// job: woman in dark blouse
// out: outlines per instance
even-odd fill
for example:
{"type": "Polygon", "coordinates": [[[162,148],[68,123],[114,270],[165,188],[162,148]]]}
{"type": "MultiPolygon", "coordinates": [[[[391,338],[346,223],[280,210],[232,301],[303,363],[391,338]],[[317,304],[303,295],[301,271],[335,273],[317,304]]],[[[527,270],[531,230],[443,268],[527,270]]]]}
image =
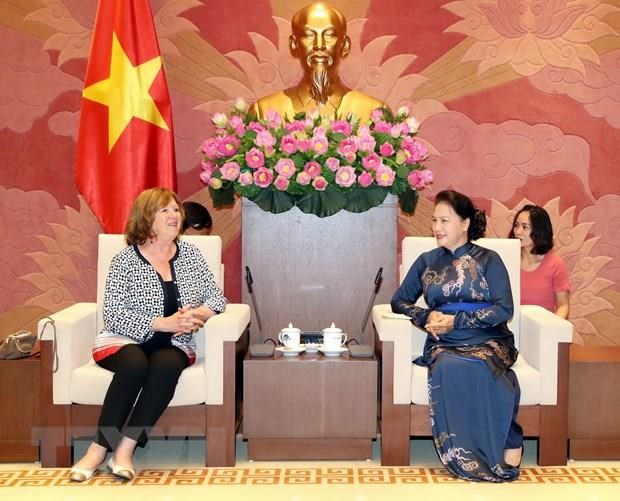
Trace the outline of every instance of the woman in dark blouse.
{"type": "Polygon", "coordinates": [[[427,367],[431,422],[435,445],[441,461],[452,474],[468,480],[501,482],[518,479],[522,448],[522,430],[516,421],[520,395],[519,385],[515,374],[510,368],[516,360],[518,353],[514,345],[514,338],[507,325],[513,314],[513,301],[508,274],[499,254],[470,242],[483,236],[486,228],[486,216],[463,194],[447,190],[436,195],[433,219],[433,231],[439,247],[423,254],[414,262],[399,289],[395,292],[391,303],[393,311],[410,316],[413,323],[428,333],[423,355],[414,362],[427,367]],[[418,307],[414,304],[422,294],[429,308],[418,307]]]}

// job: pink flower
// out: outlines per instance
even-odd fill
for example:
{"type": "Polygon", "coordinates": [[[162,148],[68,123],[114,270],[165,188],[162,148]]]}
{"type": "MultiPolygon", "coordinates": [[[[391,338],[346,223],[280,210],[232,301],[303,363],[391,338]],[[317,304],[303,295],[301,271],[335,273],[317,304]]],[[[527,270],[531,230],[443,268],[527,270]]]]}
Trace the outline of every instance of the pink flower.
{"type": "Polygon", "coordinates": [[[363,167],[369,170],[374,170],[378,168],[383,165],[382,160],[380,156],[373,152],[367,156],[362,159],[362,163],[363,167]]]}
{"type": "Polygon", "coordinates": [[[248,124],[248,128],[258,133],[259,132],[266,130],[265,127],[265,126],[258,122],[254,121],[253,121],[248,124]]]}
{"type": "Polygon", "coordinates": [[[428,156],[428,151],[425,145],[418,141],[416,141],[409,137],[407,137],[401,142],[401,146],[407,155],[405,163],[409,164],[413,164],[418,162],[422,160],[428,156]]]}
{"type": "Polygon", "coordinates": [[[384,142],[380,147],[380,153],[385,157],[389,157],[393,155],[394,153],[394,149],[391,143],[387,142],[384,142]]]}
{"type": "Polygon", "coordinates": [[[375,132],[389,134],[391,130],[391,128],[390,124],[384,121],[381,121],[375,124],[375,132]]]}
{"type": "Polygon", "coordinates": [[[222,179],[233,181],[239,176],[240,170],[240,166],[235,162],[225,162],[220,169],[222,179]]]}
{"type": "Polygon", "coordinates": [[[297,141],[294,136],[290,134],[282,137],[280,144],[280,150],[290,155],[294,154],[297,150],[297,141]]]}
{"type": "Polygon", "coordinates": [[[367,135],[362,135],[357,137],[357,146],[359,151],[369,152],[374,151],[375,145],[376,147],[376,142],[374,138],[369,134],[367,135]]]}
{"type": "Polygon", "coordinates": [[[265,117],[267,121],[267,125],[269,128],[276,129],[280,127],[282,123],[282,118],[279,113],[274,110],[267,110],[266,114],[265,112],[265,117]]]}
{"type": "Polygon", "coordinates": [[[356,177],[354,168],[350,166],[344,166],[339,168],[336,174],[335,182],[340,186],[345,187],[349,187],[355,183],[356,177]]]}
{"type": "Polygon", "coordinates": [[[326,159],[325,164],[328,169],[333,172],[337,171],[340,166],[340,163],[338,159],[333,157],[330,157],[326,159]]]}
{"type": "Polygon", "coordinates": [[[299,151],[303,152],[307,152],[311,147],[311,143],[310,139],[306,138],[302,138],[298,140],[297,145],[299,151]]]}
{"type": "Polygon", "coordinates": [[[212,121],[216,126],[217,127],[221,128],[225,127],[228,121],[227,116],[223,113],[217,112],[215,113],[214,113],[212,117],[212,121]]]}
{"type": "Polygon", "coordinates": [[[321,135],[315,135],[311,141],[311,148],[315,154],[320,155],[324,154],[328,148],[328,142],[326,137],[321,135]]]}
{"type": "Polygon", "coordinates": [[[199,176],[201,181],[205,184],[209,184],[209,182],[212,176],[213,171],[209,170],[205,170],[201,172],[200,172],[199,176]]]}
{"type": "Polygon", "coordinates": [[[251,172],[245,171],[240,174],[239,177],[238,182],[239,180],[240,185],[245,186],[251,185],[253,182],[253,177],[251,172]]]}
{"type": "Polygon", "coordinates": [[[311,177],[312,178],[316,178],[321,172],[321,167],[317,162],[313,161],[309,162],[307,162],[304,166],[304,171],[308,173],[311,177]]]}
{"type": "Polygon", "coordinates": [[[331,128],[334,133],[340,133],[346,136],[350,136],[352,132],[352,127],[350,123],[344,120],[334,120],[331,124],[331,128]]]}
{"type": "Polygon", "coordinates": [[[240,137],[244,135],[245,131],[245,126],[242,118],[236,115],[235,115],[230,118],[230,125],[234,131],[236,135],[240,137]]]}
{"type": "Polygon", "coordinates": [[[274,147],[276,140],[270,132],[266,130],[258,131],[255,142],[258,146],[267,147],[274,147]]]}
{"type": "Polygon", "coordinates": [[[285,124],[285,129],[292,133],[293,132],[302,132],[306,129],[304,123],[298,120],[294,120],[294,121],[285,124]]]}
{"type": "Polygon", "coordinates": [[[278,175],[275,180],[274,184],[276,188],[277,189],[281,191],[286,191],[289,185],[289,179],[286,177],[282,175],[278,175]]]}
{"type": "Polygon", "coordinates": [[[213,162],[209,160],[202,159],[200,163],[200,165],[202,170],[207,170],[214,171],[217,167],[217,165],[213,162]]]}
{"type": "Polygon", "coordinates": [[[376,171],[376,181],[379,186],[387,187],[391,186],[394,182],[395,178],[395,173],[390,167],[384,166],[379,166],[376,171]]]}
{"type": "Polygon", "coordinates": [[[310,175],[307,172],[303,171],[297,174],[296,178],[296,182],[300,185],[305,186],[309,184],[310,183],[312,179],[310,175]]]}
{"type": "Polygon", "coordinates": [[[409,185],[413,188],[419,189],[423,189],[426,185],[431,184],[434,180],[434,174],[428,168],[423,170],[415,170],[409,173],[407,178],[409,185]]]}
{"type": "Polygon", "coordinates": [[[238,138],[230,135],[226,135],[218,138],[217,145],[217,150],[220,156],[228,157],[232,156],[236,154],[240,145],[240,142],[238,138]]]}
{"type": "Polygon", "coordinates": [[[284,158],[280,158],[277,162],[275,166],[275,170],[281,175],[288,179],[295,173],[296,169],[294,162],[290,159],[284,158]]]}
{"type": "Polygon", "coordinates": [[[245,160],[247,164],[250,168],[256,169],[264,166],[264,162],[265,158],[263,152],[256,148],[252,148],[247,152],[245,156],[245,160]]]}
{"type": "Polygon", "coordinates": [[[312,182],[313,187],[318,191],[324,191],[326,188],[328,183],[326,179],[322,176],[317,176],[312,182]]]}
{"type": "Polygon", "coordinates": [[[372,176],[369,172],[365,171],[358,176],[357,181],[360,186],[364,188],[367,187],[372,184],[373,180],[372,176]]]}
{"type": "Polygon", "coordinates": [[[355,158],[355,154],[357,151],[357,144],[353,138],[347,138],[340,142],[338,148],[338,152],[349,161],[350,155],[353,154],[353,159],[355,158]]]}
{"type": "Polygon", "coordinates": [[[269,186],[272,182],[273,178],[273,170],[261,167],[254,172],[253,176],[255,184],[261,188],[265,188],[269,186]]]}
{"type": "Polygon", "coordinates": [[[376,123],[381,120],[382,120],[384,116],[383,111],[379,108],[376,109],[372,111],[370,116],[372,121],[376,123]]]}
{"type": "Polygon", "coordinates": [[[218,142],[216,137],[212,137],[203,142],[201,146],[201,150],[206,157],[210,159],[215,159],[220,157],[217,147],[218,142]]]}

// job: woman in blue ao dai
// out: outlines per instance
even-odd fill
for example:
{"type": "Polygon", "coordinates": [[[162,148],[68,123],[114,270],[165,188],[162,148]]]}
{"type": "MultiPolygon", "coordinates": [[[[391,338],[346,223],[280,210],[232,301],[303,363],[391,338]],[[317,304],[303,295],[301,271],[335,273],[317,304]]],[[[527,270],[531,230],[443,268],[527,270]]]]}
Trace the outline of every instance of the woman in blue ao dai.
{"type": "Polygon", "coordinates": [[[471,242],[485,235],[486,223],[484,212],[476,209],[469,197],[447,189],[436,196],[433,218],[433,231],[439,247],[419,256],[413,264],[399,289],[395,292],[391,303],[393,311],[410,316],[413,323],[428,333],[423,355],[413,362],[427,367],[431,423],[435,446],[441,461],[453,475],[469,480],[499,482],[516,480],[519,475],[523,436],[521,428],[516,420],[520,395],[519,385],[515,374],[510,368],[516,360],[518,353],[514,345],[514,338],[507,325],[513,314],[513,300],[507,271],[498,253],[471,242]],[[414,304],[422,294],[429,308],[418,307],[414,304]]]}

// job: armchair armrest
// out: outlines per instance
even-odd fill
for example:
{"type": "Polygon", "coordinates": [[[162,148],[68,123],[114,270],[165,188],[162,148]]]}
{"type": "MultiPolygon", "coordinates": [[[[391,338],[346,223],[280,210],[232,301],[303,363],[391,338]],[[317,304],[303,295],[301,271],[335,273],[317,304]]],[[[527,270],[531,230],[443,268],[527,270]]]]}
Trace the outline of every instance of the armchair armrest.
{"type": "MultiPolygon", "coordinates": [[[[56,329],[56,351],[58,359],[58,369],[53,375],[53,404],[71,404],[70,387],[72,370],[89,362],[92,357],[92,348],[96,331],[96,303],[77,303],[49,316],[54,320],[56,329]]],[[[40,341],[50,341],[53,347],[54,339],[53,329],[47,327],[40,341]]],[[[38,332],[40,337],[45,323],[44,319],[38,322],[38,332]]]]}
{"type": "Polygon", "coordinates": [[[570,322],[539,306],[529,305],[522,305],[521,310],[521,321],[520,344],[519,349],[529,364],[538,369],[541,375],[541,405],[553,405],[557,404],[558,343],[571,343],[573,335],[573,326],[570,322]]]}
{"type": "Polygon", "coordinates": [[[247,328],[250,322],[250,307],[245,304],[228,304],[224,312],[210,318],[206,323],[200,334],[205,336],[205,366],[206,388],[205,402],[209,405],[223,405],[223,379],[224,363],[223,350],[225,342],[236,342],[247,328]]]}
{"type": "Polygon", "coordinates": [[[389,304],[374,306],[372,311],[373,321],[378,337],[381,342],[394,342],[394,370],[393,389],[394,393],[393,400],[393,404],[411,404],[411,390],[412,356],[414,327],[410,320],[404,315],[398,316],[393,313],[389,304]]]}

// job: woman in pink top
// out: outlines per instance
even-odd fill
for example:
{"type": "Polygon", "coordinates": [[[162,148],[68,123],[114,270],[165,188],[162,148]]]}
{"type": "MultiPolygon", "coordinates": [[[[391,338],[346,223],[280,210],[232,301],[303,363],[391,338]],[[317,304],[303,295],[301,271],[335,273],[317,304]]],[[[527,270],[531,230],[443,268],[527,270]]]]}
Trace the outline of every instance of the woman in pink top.
{"type": "Polygon", "coordinates": [[[539,305],[553,312],[566,320],[569,314],[569,292],[570,288],[565,264],[561,257],[552,252],[553,242],[553,231],[551,221],[547,212],[542,207],[528,204],[517,212],[509,238],[518,238],[521,242],[521,304],[528,304],[539,305]]]}

